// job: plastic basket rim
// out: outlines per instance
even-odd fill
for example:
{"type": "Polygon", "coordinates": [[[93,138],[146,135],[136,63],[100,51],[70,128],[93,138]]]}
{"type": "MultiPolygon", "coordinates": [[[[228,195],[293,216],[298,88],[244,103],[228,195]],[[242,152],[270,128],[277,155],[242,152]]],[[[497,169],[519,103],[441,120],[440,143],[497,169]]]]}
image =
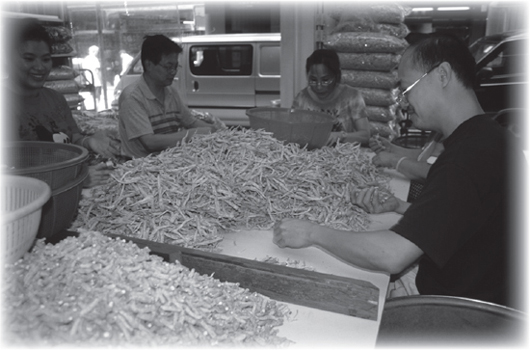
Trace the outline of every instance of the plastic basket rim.
{"type": "Polygon", "coordinates": [[[2,223],[5,225],[16,221],[38,210],[41,210],[44,205],[51,197],[51,189],[49,185],[45,182],[41,180],[30,177],[23,176],[17,175],[3,175],[3,181],[8,180],[13,182],[11,183],[25,184],[29,184],[38,188],[42,188],[42,193],[34,201],[15,210],[7,212],[2,212],[2,223]]]}
{"type": "Polygon", "coordinates": [[[78,186],[79,184],[84,182],[84,180],[88,177],[89,173],[89,170],[87,166],[76,178],[63,185],[63,186],[53,190],[51,194],[51,197],[58,195],[71,189],[74,187],[78,186]]]}
{"type": "Polygon", "coordinates": [[[502,314],[514,317],[525,319],[526,315],[520,311],[509,307],[480,300],[463,297],[448,296],[440,295],[414,295],[410,296],[397,297],[389,300],[385,304],[385,309],[395,309],[411,307],[424,306],[447,307],[451,307],[472,308],[478,311],[502,314]]]}
{"type": "Polygon", "coordinates": [[[61,148],[71,148],[72,150],[76,150],[80,152],[78,156],[68,160],[56,163],[16,169],[6,169],[5,173],[12,175],[22,175],[30,173],[40,173],[46,171],[50,171],[62,169],[82,163],[88,159],[89,155],[88,150],[78,145],[39,141],[15,141],[13,142],[5,143],[4,147],[6,151],[13,148],[26,145],[27,146],[47,147],[51,145],[58,146],[61,148]]]}
{"type": "MultiPolygon", "coordinates": [[[[321,123],[333,123],[334,121],[333,117],[327,113],[315,111],[299,109],[291,108],[269,107],[257,107],[246,110],[246,115],[250,118],[260,118],[260,116],[254,115],[253,116],[253,112],[287,112],[288,114],[297,113],[302,113],[314,115],[325,118],[321,123]]],[[[292,124],[289,120],[285,120],[286,123],[292,124]]]]}

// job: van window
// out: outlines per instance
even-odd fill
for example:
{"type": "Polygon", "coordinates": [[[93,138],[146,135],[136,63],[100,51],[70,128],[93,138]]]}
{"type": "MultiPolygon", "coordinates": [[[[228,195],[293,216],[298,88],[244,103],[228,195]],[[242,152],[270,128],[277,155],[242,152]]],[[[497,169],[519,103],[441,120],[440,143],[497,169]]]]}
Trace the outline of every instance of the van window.
{"type": "Polygon", "coordinates": [[[262,46],[260,49],[260,60],[259,75],[280,75],[280,46],[262,46]]]}
{"type": "Polygon", "coordinates": [[[252,61],[253,49],[252,45],[210,45],[208,46],[193,46],[190,48],[189,65],[191,73],[195,75],[251,75],[252,71],[252,61]]]}

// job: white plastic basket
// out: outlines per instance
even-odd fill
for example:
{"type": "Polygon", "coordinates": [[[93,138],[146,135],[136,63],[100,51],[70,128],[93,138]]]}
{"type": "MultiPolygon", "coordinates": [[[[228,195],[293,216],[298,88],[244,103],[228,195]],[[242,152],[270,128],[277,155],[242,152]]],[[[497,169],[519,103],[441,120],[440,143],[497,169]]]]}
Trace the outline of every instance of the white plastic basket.
{"type": "Polygon", "coordinates": [[[42,207],[49,199],[51,195],[51,188],[44,181],[29,177],[10,175],[3,175],[1,187],[2,189],[0,207],[0,214],[2,218],[2,238],[1,240],[4,263],[12,263],[21,258],[29,249],[32,245],[36,237],[41,219],[42,207]]]}

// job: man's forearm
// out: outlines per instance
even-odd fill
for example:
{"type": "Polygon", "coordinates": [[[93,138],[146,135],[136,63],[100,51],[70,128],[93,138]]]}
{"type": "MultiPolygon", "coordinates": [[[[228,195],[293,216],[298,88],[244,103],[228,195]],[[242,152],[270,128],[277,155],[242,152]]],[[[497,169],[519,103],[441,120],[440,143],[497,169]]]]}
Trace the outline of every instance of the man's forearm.
{"type": "Polygon", "coordinates": [[[380,271],[392,274],[398,273],[402,271],[418,258],[423,253],[414,244],[394,232],[389,230],[385,230],[370,232],[353,232],[338,230],[321,226],[311,234],[311,239],[314,245],[321,248],[330,254],[340,259],[359,267],[374,271],[380,271]]]}
{"type": "Polygon", "coordinates": [[[428,173],[431,166],[432,165],[424,161],[418,161],[414,159],[406,158],[401,161],[397,170],[410,179],[422,182],[426,179],[428,173]]]}
{"type": "Polygon", "coordinates": [[[162,151],[168,148],[173,147],[182,142],[189,134],[189,130],[185,130],[174,133],[166,134],[153,134],[141,136],[140,140],[146,149],[150,152],[157,152],[162,151]]]}

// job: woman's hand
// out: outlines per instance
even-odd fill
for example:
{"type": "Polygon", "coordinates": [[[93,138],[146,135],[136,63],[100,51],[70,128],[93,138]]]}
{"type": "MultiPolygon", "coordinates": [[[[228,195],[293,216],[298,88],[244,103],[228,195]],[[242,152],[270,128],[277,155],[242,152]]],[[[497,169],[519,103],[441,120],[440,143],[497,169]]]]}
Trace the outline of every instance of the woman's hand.
{"type": "Polygon", "coordinates": [[[95,133],[87,139],[88,146],[90,150],[104,157],[113,159],[117,156],[121,155],[121,143],[118,135],[116,131],[106,130],[100,130],[95,133]]]}
{"type": "Polygon", "coordinates": [[[312,245],[311,238],[311,232],[317,225],[307,221],[296,219],[283,219],[283,220],[276,222],[273,228],[273,242],[281,248],[304,248],[312,245]]]}
{"type": "Polygon", "coordinates": [[[380,137],[379,135],[375,135],[375,136],[370,138],[369,142],[369,146],[374,153],[379,153],[383,151],[387,151],[392,152],[392,145],[390,141],[388,139],[380,137]]]}
{"type": "Polygon", "coordinates": [[[87,178],[84,182],[83,187],[89,188],[107,183],[113,170],[110,166],[109,168],[105,163],[100,163],[95,165],[89,166],[89,173],[87,178]]]}
{"type": "Polygon", "coordinates": [[[340,141],[343,134],[342,132],[331,132],[327,142],[326,145],[329,146],[333,146],[335,145],[340,141]]]}
{"type": "Polygon", "coordinates": [[[368,213],[373,214],[377,214],[389,212],[397,212],[400,205],[399,200],[395,196],[387,194],[382,194],[375,186],[370,188],[366,188],[359,191],[355,191],[352,195],[352,203],[360,207],[368,213]]]}

